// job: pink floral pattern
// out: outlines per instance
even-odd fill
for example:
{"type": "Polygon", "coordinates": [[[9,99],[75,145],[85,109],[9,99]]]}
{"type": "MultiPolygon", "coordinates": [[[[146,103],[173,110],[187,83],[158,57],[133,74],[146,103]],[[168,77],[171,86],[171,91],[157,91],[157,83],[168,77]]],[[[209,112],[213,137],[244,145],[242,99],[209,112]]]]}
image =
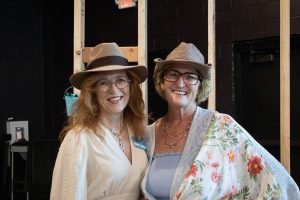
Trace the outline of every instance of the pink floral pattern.
{"type": "Polygon", "coordinates": [[[212,164],[211,162],[211,167],[216,168],[218,168],[220,164],[217,162],[213,162],[212,164]]]}
{"type": "Polygon", "coordinates": [[[280,196],[281,192],[278,182],[273,174],[266,165],[263,157],[248,137],[248,133],[228,115],[216,113],[212,122],[201,149],[186,175],[182,184],[173,199],[187,200],[192,199],[216,199],[220,200],[257,199],[276,199],[280,196]]]}
{"type": "Polygon", "coordinates": [[[212,181],[216,183],[220,181],[221,177],[220,174],[219,174],[216,172],[212,172],[211,177],[212,181]]]}
{"type": "Polygon", "coordinates": [[[235,196],[238,192],[236,187],[232,186],[232,190],[231,191],[224,194],[221,198],[221,200],[226,200],[231,198],[235,196]]]}

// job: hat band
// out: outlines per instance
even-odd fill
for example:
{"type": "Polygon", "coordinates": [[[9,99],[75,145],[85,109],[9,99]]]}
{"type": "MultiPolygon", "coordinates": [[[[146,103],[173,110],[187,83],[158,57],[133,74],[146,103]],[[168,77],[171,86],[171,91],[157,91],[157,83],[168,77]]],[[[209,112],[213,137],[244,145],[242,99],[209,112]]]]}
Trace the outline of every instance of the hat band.
{"type": "Polygon", "coordinates": [[[112,65],[117,65],[128,66],[128,60],[126,58],[119,56],[105,56],[107,57],[102,57],[95,60],[87,66],[86,70],[88,70],[96,68],[103,66],[112,65]]]}

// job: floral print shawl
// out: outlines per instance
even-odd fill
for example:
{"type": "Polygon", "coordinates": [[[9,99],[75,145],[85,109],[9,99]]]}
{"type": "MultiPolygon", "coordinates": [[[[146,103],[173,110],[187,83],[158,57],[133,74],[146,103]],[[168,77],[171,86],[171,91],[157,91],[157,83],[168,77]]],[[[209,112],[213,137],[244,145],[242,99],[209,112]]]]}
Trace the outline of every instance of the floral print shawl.
{"type": "MultiPolygon", "coordinates": [[[[261,152],[254,140],[245,130],[228,115],[222,114],[216,112],[212,120],[206,136],[198,154],[187,172],[179,189],[173,199],[179,200],[204,199],[232,200],[237,199],[260,199],[264,200],[271,199],[289,199],[283,197],[286,195],[282,193],[282,189],[276,177],[276,172],[274,172],[265,158],[263,152],[261,152]]],[[[299,195],[299,189],[295,186],[294,192],[299,195]]]]}
{"type": "MultiPolygon", "coordinates": [[[[198,107],[186,143],[184,150],[176,171],[170,192],[170,199],[177,200],[250,200],[278,199],[283,200],[291,199],[292,200],[300,199],[300,195],[298,186],[280,163],[256,141],[251,136],[248,132],[244,129],[230,116],[198,107]]],[[[147,152],[150,166],[153,158],[155,145],[155,123],[148,126],[146,130],[146,143],[148,147],[147,152]]],[[[146,199],[156,200],[146,189],[146,185],[149,167],[141,184],[142,191],[146,199]]]]}

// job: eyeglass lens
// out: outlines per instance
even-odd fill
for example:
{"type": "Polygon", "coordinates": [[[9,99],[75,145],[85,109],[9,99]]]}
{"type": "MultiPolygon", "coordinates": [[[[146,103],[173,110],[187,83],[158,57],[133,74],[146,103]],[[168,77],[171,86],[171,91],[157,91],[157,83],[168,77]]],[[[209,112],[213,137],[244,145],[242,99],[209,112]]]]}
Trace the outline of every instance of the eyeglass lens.
{"type": "Polygon", "coordinates": [[[179,72],[175,70],[169,70],[171,71],[167,71],[164,75],[164,79],[170,82],[175,82],[182,76],[185,83],[191,85],[196,85],[200,79],[200,75],[198,74],[188,72],[182,73],[179,72]]]}
{"type": "Polygon", "coordinates": [[[131,81],[125,78],[119,78],[113,81],[107,80],[101,80],[98,82],[98,86],[100,91],[108,91],[112,85],[113,83],[117,88],[121,89],[125,89],[124,88],[128,87],[128,86],[130,82],[131,81]]]}

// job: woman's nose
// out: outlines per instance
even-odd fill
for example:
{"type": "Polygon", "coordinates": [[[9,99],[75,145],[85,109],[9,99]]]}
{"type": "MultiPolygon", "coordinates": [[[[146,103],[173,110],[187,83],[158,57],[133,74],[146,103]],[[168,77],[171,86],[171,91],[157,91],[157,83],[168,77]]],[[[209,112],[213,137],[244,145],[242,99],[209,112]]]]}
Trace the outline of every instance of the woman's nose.
{"type": "Polygon", "coordinates": [[[116,86],[116,84],[112,82],[110,85],[109,90],[110,92],[114,92],[115,91],[120,89],[116,86]]]}
{"type": "Polygon", "coordinates": [[[184,77],[182,76],[180,76],[176,82],[177,85],[182,87],[186,85],[185,84],[184,77]]]}

